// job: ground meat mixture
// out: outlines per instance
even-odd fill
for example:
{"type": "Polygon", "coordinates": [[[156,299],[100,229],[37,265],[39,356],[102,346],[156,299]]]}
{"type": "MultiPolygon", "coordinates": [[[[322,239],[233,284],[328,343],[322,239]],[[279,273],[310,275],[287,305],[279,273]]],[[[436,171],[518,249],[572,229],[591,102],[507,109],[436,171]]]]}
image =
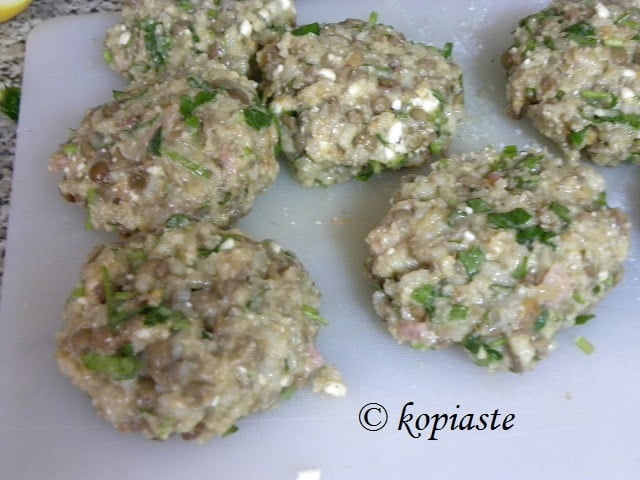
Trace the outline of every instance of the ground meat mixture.
{"type": "Polygon", "coordinates": [[[546,9],[522,19],[514,32],[515,44],[504,54],[504,64],[508,72],[507,95],[510,109],[514,116],[529,118],[538,130],[558,144],[567,154],[576,156],[579,152],[600,165],[616,165],[622,162],[640,163],[640,100],[637,93],[640,89],[640,2],[631,0],[599,1],[590,0],[574,1],[555,1],[546,9]]]}
{"type": "Polygon", "coordinates": [[[59,188],[66,199],[88,206],[88,227],[121,232],[147,231],[184,219],[208,219],[223,227],[252,208],[256,196],[273,182],[278,172],[278,164],[275,157],[278,140],[277,131],[271,116],[257,99],[254,83],[227,69],[208,68],[206,72],[185,77],[168,77],[155,83],[131,86],[127,91],[115,92],[115,100],[91,110],[50,161],[51,170],[64,173],[59,188]]]}
{"type": "Polygon", "coordinates": [[[629,222],[622,212],[606,205],[604,179],[593,170],[574,161],[557,158],[544,151],[519,151],[514,147],[507,147],[501,152],[491,149],[439,161],[429,175],[412,178],[404,183],[383,220],[366,238],[372,252],[369,263],[372,276],[380,288],[372,295],[375,309],[396,339],[418,348],[435,349],[454,344],[462,345],[478,364],[492,369],[529,370],[552,349],[554,336],[559,330],[588,320],[593,307],[621,278],[629,249],[629,222]]]}
{"type": "Polygon", "coordinates": [[[145,80],[164,72],[187,68],[196,64],[205,64],[215,61],[243,75],[252,76],[252,61],[258,48],[275,37],[279,31],[293,25],[296,18],[296,11],[292,0],[127,0],[122,9],[123,21],[108,30],[105,40],[106,49],[105,58],[112,69],[123,74],[130,80],[145,80]]]}
{"type": "MultiPolygon", "coordinates": [[[[322,320],[318,312],[319,294],[311,279],[295,256],[272,241],[256,242],[237,230],[222,230],[206,222],[194,222],[183,227],[169,228],[156,235],[134,235],[119,243],[98,246],[82,269],[81,281],[70,297],[65,310],[66,326],[59,332],[57,358],[61,371],[90,396],[100,415],[121,431],[139,431],[150,438],[162,440],[176,434],[203,442],[212,437],[234,432],[237,421],[248,415],[271,407],[303,385],[324,363],[313,343],[322,320]]],[[[333,376],[332,389],[341,382],[333,376]]]]}
{"type": "Polygon", "coordinates": [[[355,177],[365,179],[383,169],[404,167],[422,163],[432,154],[441,152],[447,147],[452,133],[462,116],[463,92],[461,70],[451,59],[451,45],[447,44],[441,49],[409,41],[392,27],[378,24],[373,17],[369,22],[349,19],[335,24],[316,24],[304,25],[284,34],[279,40],[271,43],[258,53],[258,63],[263,73],[263,88],[271,108],[279,116],[283,149],[291,164],[296,178],[304,185],[328,185],[346,181],[355,177]]]}

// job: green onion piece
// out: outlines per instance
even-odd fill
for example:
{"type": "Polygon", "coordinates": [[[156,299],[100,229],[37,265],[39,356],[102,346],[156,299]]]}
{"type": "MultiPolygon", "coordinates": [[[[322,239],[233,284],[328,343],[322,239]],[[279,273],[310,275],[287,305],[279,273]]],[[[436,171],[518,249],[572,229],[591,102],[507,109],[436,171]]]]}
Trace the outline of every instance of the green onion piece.
{"type": "Polygon", "coordinates": [[[517,280],[521,280],[525,278],[528,273],[528,266],[529,258],[530,257],[526,256],[521,259],[516,268],[512,274],[512,277],[517,280]]]}
{"type": "Polygon", "coordinates": [[[304,305],[302,309],[303,315],[308,319],[319,324],[324,325],[328,325],[328,321],[319,315],[319,310],[309,305],[304,305]]]}
{"type": "Polygon", "coordinates": [[[575,339],[575,343],[585,354],[590,355],[595,352],[595,346],[584,337],[580,336],[575,339]]]}
{"type": "Polygon", "coordinates": [[[131,351],[123,351],[112,355],[102,355],[95,352],[88,352],[82,356],[82,365],[89,370],[103,373],[114,380],[119,381],[133,379],[137,374],[140,368],[140,361],[131,351]]]}
{"type": "Polygon", "coordinates": [[[465,320],[467,317],[469,312],[469,308],[463,305],[453,304],[449,313],[449,320],[454,321],[458,321],[465,320]]]}
{"type": "Polygon", "coordinates": [[[312,23],[305,25],[303,25],[291,31],[292,35],[297,36],[303,36],[308,34],[312,34],[319,35],[320,31],[320,27],[319,23],[315,22],[316,23],[312,23]]]}
{"type": "Polygon", "coordinates": [[[487,217],[488,223],[492,226],[498,228],[509,228],[518,229],[528,222],[532,217],[532,215],[522,208],[516,208],[516,209],[503,213],[497,213],[493,212],[488,214],[487,217]]]}
{"type": "Polygon", "coordinates": [[[162,151],[163,155],[167,157],[174,162],[190,171],[196,175],[207,179],[211,177],[213,173],[212,171],[196,163],[181,155],[176,152],[168,151],[162,151]]]}
{"type": "Polygon", "coordinates": [[[421,305],[429,314],[433,314],[435,310],[435,302],[437,293],[436,289],[432,286],[428,284],[423,285],[413,290],[411,294],[411,299],[421,305]]]}
{"type": "Polygon", "coordinates": [[[245,120],[248,125],[255,130],[259,131],[271,125],[274,119],[272,113],[268,109],[263,106],[259,105],[254,105],[244,109],[243,112],[245,120]]]}
{"type": "Polygon", "coordinates": [[[587,323],[590,320],[596,316],[593,314],[580,314],[582,315],[578,315],[575,319],[575,325],[583,325],[587,323]]]}
{"type": "Polygon", "coordinates": [[[564,30],[568,35],[569,39],[574,41],[582,46],[593,46],[597,45],[598,41],[597,33],[595,27],[586,21],[582,21],[568,27],[564,30]]]}
{"type": "Polygon", "coordinates": [[[484,200],[480,198],[472,198],[466,202],[468,206],[472,209],[474,213],[486,213],[492,210],[492,206],[484,200]]]}
{"type": "Polygon", "coordinates": [[[378,12],[374,11],[372,11],[369,16],[368,23],[371,25],[376,24],[378,21],[379,16],[378,12]]]}
{"type": "Polygon", "coordinates": [[[458,259],[464,267],[469,277],[472,277],[478,273],[483,263],[485,262],[486,258],[481,248],[477,246],[474,246],[464,251],[461,251],[458,255],[458,259]]]}
{"type": "Polygon", "coordinates": [[[18,87],[8,87],[0,91],[0,111],[16,123],[19,119],[20,102],[21,98],[21,89],[18,87]]]}
{"type": "Polygon", "coordinates": [[[191,218],[186,215],[182,214],[174,214],[167,220],[165,224],[167,228],[183,228],[191,222],[191,218]]]}
{"type": "Polygon", "coordinates": [[[566,93],[566,92],[562,90],[558,90],[558,91],[555,96],[555,98],[559,101],[563,99],[565,97],[566,93]]]}
{"type": "Polygon", "coordinates": [[[584,90],[580,92],[581,97],[590,105],[595,107],[608,109],[612,108],[616,106],[618,102],[618,97],[610,92],[605,92],[593,90],[584,90]]]}
{"type": "Polygon", "coordinates": [[[156,156],[161,156],[162,138],[162,126],[159,126],[151,138],[149,142],[148,149],[150,154],[156,156]]]}

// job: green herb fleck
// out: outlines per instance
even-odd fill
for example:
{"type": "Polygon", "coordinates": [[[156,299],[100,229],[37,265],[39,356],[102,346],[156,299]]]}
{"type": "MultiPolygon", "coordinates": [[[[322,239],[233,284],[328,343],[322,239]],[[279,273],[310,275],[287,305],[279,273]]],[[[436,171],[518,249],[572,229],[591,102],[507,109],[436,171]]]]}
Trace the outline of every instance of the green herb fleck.
{"type": "Polygon", "coordinates": [[[374,160],[372,160],[362,167],[360,171],[355,177],[358,181],[367,181],[373,176],[379,173],[383,170],[383,166],[381,163],[374,160]]]}
{"type": "Polygon", "coordinates": [[[553,201],[549,206],[549,209],[553,212],[562,220],[567,224],[569,224],[571,220],[571,213],[569,209],[565,206],[557,202],[553,201]]]}
{"type": "Polygon", "coordinates": [[[534,331],[538,332],[542,330],[547,324],[550,318],[550,314],[548,310],[544,309],[541,314],[537,317],[534,323],[534,331]]]}
{"type": "Polygon", "coordinates": [[[461,251],[458,255],[458,259],[464,267],[469,277],[472,277],[478,273],[483,263],[485,262],[486,258],[481,248],[477,246],[473,246],[465,251],[461,251]]]}
{"type": "Polygon", "coordinates": [[[413,290],[411,294],[411,299],[421,305],[428,313],[432,315],[435,310],[435,302],[437,293],[435,288],[429,284],[425,284],[413,290]]]}
{"type": "Polygon", "coordinates": [[[273,121],[273,115],[266,107],[259,105],[254,105],[244,109],[243,112],[245,120],[248,125],[255,130],[259,131],[271,125],[273,121]]]}
{"type": "Polygon", "coordinates": [[[286,387],[284,387],[281,391],[280,398],[283,400],[289,400],[297,390],[297,389],[294,385],[290,385],[286,387]]]}
{"type": "Polygon", "coordinates": [[[140,22],[140,25],[144,33],[145,45],[156,71],[163,69],[166,65],[171,48],[171,38],[167,33],[163,23],[147,19],[140,22]]]}
{"type": "Polygon", "coordinates": [[[556,236],[556,233],[544,229],[538,225],[536,225],[531,227],[519,229],[516,236],[516,241],[520,244],[528,246],[535,241],[539,241],[548,246],[556,248],[556,245],[550,240],[556,236]]]}
{"type": "Polygon", "coordinates": [[[584,337],[580,336],[575,339],[575,343],[585,354],[590,355],[595,352],[595,346],[584,337]]]}
{"type": "Polygon", "coordinates": [[[503,344],[503,340],[499,339],[493,342],[489,343],[484,342],[480,336],[470,335],[465,338],[463,342],[463,347],[475,357],[476,363],[482,366],[487,366],[503,359],[503,353],[497,348],[503,344]]]}
{"type": "Polygon", "coordinates": [[[8,87],[0,91],[0,111],[16,123],[19,119],[20,102],[21,98],[21,89],[18,87],[8,87]]]}
{"type": "Polygon", "coordinates": [[[453,43],[451,42],[446,42],[442,50],[442,54],[445,59],[449,59],[452,55],[453,49],[453,43]]]}
{"type": "Polygon", "coordinates": [[[191,222],[191,218],[189,216],[182,214],[174,214],[166,221],[165,226],[168,228],[183,228],[191,222]]]}
{"type": "Polygon", "coordinates": [[[449,320],[454,321],[459,321],[464,320],[468,317],[469,308],[463,305],[454,304],[451,308],[449,315],[449,320]]]}
{"type": "Polygon", "coordinates": [[[578,131],[571,131],[568,136],[569,144],[574,148],[581,148],[584,144],[591,126],[590,125],[578,131]]]}
{"type": "Polygon", "coordinates": [[[226,437],[235,433],[240,429],[235,425],[232,425],[230,428],[225,431],[222,435],[222,437],[226,437]]]}
{"type": "Polygon", "coordinates": [[[582,46],[593,46],[597,45],[598,41],[597,33],[595,27],[586,21],[581,21],[568,27],[563,31],[568,34],[568,38],[582,46]]]}
{"type": "Polygon", "coordinates": [[[323,325],[328,325],[328,321],[321,316],[320,317],[319,310],[309,305],[304,305],[302,309],[303,315],[308,319],[316,323],[323,325]]]}
{"type": "Polygon", "coordinates": [[[486,213],[492,211],[492,206],[484,200],[480,198],[472,198],[466,202],[468,206],[472,209],[474,213],[486,213]]]}
{"type": "Polygon", "coordinates": [[[151,138],[149,142],[148,149],[150,154],[156,156],[161,156],[162,138],[162,128],[161,126],[157,128],[154,134],[151,138]]]}
{"type": "Polygon", "coordinates": [[[190,171],[196,175],[207,179],[211,177],[213,173],[210,169],[204,167],[175,152],[169,151],[162,151],[163,155],[167,157],[174,162],[179,165],[190,171]]]}
{"type": "Polygon", "coordinates": [[[525,278],[528,273],[528,266],[529,258],[530,257],[526,256],[521,259],[516,268],[512,274],[512,277],[517,280],[521,280],[525,278]]]}
{"type": "Polygon", "coordinates": [[[488,223],[492,226],[498,228],[510,228],[517,229],[521,227],[531,220],[532,215],[522,208],[517,208],[508,212],[502,213],[489,213],[487,216],[488,223]]]}
{"type": "Polygon", "coordinates": [[[120,352],[110,355],[102,355],[92,351],[87,353],[82,356],[82,365],[89,370],[103,373],[114,380],[119,381],[127,380],[135,378],[140,368],[140,360],[133,354],[132,349],[123,348],[120,352]]]}
{"type": "Polygon", "coordinates": [[[575,325],[583,325],[587,323],[590,320],[596,316],[593,314],[580,314],[582,315],[578,315],[575,319],[575,325]]]}
{"type": "Polygon", "coordinates": [[[315,22],[316,23],[312,23],[305,25],[299,26],[299,27],[291,31],[292,35],[297,36],[303,36],[308,34],[312,34],[319,35],[320,31],[320,27],[319,23],[315,22]]]}
{"type": "Polygon", "coordinates": [[[599,108],[603,108],[608,109],[612,108],[616,106],[618,102],[618,97],[610,92],[605,92],[593,90],[584,90],[580,92],[581,97],[590,105],[599,108]]]}

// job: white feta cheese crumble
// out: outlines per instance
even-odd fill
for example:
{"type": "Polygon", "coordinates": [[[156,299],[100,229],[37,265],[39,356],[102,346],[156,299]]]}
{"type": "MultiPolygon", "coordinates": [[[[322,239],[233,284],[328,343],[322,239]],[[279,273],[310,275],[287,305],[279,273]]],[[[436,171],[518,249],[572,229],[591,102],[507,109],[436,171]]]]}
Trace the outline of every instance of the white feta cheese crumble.
{"type": "Polygon", "coordinates": [[[321,68],[323,69],[319,69],[317,73],[318,75],[331,81],[335,81],[337,77],[334,71],[330,69],[326,68],[321,68]]]}
{"type": "Polygon", "coordinates": [[[413,106],[421,108],[428,113],[435,111],[440,105],[440,101],[435,97],[431,91],[427,91],[425,95],[413,98],[410,102],[413,106]]]}
{"type": "Polygon", "coordinates": [[[595,6],[596,13],[598,17],[603,18],[609,18],[610,14],[610,12],[606,6],[601,3],[597,3],[595,6]]]}
{"type": "Polygon", "coordinates": [[[239,28],[242,35],[247,37],[250,36],[253,31],[253,29],[251,25],[247,20],[243,20],[241,23],[239,28]]]}
{"type": "Polygon", "coordinates": [[[388,142],[394,144],[399,143],[402,137],[404,127],[402,123],[398,121],[394,123],[391,127],[389,131],[388,138],[388,142]]]}

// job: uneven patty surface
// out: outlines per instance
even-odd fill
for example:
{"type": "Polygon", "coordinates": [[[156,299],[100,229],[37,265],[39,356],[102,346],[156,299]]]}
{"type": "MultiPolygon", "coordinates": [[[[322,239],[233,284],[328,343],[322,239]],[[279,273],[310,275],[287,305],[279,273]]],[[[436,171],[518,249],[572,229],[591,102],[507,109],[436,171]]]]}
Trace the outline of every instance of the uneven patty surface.
{"type": "Polygon", "coordinates": [[[185,219],[207,219],[223,227],[248,212],[257,196],[273,182],[279,169],[275,156],[278,135],[270,114],[258,102],[254,83],[229,70],[210,68],[200,74],[159,79],[156,83],[133,85],[125,92],[117,92],[114,100],[89,111],[77,129],[72,132],[69,139],[50,159],[50,169],[63,174],[59,187],[64,197],[73,202],[87,206],[88,212],[87,225],[93,228],[126,233],[138,231],[150,231],[163,226],[168,222],[179,222],[185,219]]]}
{"type": "Polygon", "coordinates": [[[622,211],[606,206],[604,179],[593,170],[578,163],[557,158],[543,150],[519,151],[514,147],[507,147],[501,152],[491,149],[439,161],[429,175],[422,175],[405,182],[393,200],[390,210],[367,238],[371,253],[369,264],[372,276],[380,288],[372,295],[375,309],[396,339],[418,348],[435,349],[457,344],[464,347],[476,363],[494,369],[529,370],[552,349],[554,336],[560,330],[589,319],[591,309],[621,278],[629,249],[629,223],[622,211]]]}
{"type": "Polygon", "coordinates": [[[252,76],[252,62],[258,48],[275,37],[279,31],[293,25],[297,16],[293,0],[194,0],[185,1],[165,0],[129,0],[124,3],[122,11],[122,22],[110,28],[105,37],[105,57],[110,67],[130,80],[141,81],[177,69],[184,70],[196,65],[206,65],[214,61],[243,75],[252,76]]]}
{"type": "Polygon", "coordinates": [[[245,416],[271,407],[300,387],[322,366],[323,360],[314,343],[321,319],[318,312],[319,294],[311,279],[295,256],[272,241],[257,242],[238,230],[222,230],[206,222],[195,222],[183,227],[169,228],[158,234],[134,235],[121,242],[97,246],[82,269],[81,280],[69,299],[64,313],[66,324],[58,335],[57,361],[62,372],[90,397],[99,414],[121,431],[138,431],[151,438],[163,440],[175,434],[201,442],[234,431],[236,422],[245,416]]]}
{"type": "Polygon", "coordinates": [[[640,1],[555,1],[546,9],[522,19],[514,32],[515,44],[504,53],[503,62],[507,70],[507,94],[510,110],[514,116],[528,118],[538,130],[559,145],[566,154],[575,156],[580,153],[597,164],[606,165],[617,165],[623,162],[640,163],[640,101],[637,93],[640,89],[640,1]]]}
{"type": "Polygon", "coordinates": [[[327,185],[344,182],[355,177],[364,179],[384,169],[394,169],[423,163],[431,154],[443,151],[448,145],[450,137],[462,116],[463,89],[460,68],[452,60],[450,43],[441,49],[410,41],[392,27],[376,23],[350,19],[339,23],[304,25],[284,34],[280,39],[268,45],[258,53],[258,63],[263,73],[263,88],[272,110],[279,116],[283,148],[297,179],[304,185],[327,185]]]}

